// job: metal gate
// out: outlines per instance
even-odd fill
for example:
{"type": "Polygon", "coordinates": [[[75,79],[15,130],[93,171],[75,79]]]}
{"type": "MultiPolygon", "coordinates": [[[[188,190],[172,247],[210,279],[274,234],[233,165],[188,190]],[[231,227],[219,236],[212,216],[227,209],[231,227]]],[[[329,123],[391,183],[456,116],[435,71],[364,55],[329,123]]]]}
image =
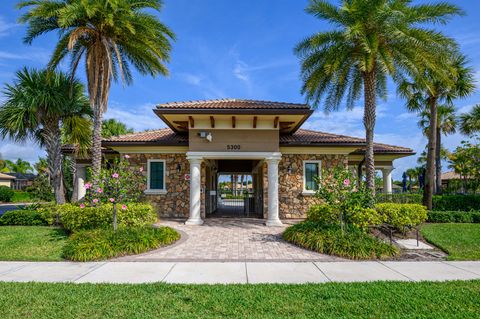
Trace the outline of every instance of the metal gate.
{"type": "Polygon", "coordinates": [[[217,207],[216,214],[220,216],[231,217],[257,217],[256,209],[255,194],[247,192],[240,194],[233,195],[231,191],[225,190],[217,190],[217,207]]]}

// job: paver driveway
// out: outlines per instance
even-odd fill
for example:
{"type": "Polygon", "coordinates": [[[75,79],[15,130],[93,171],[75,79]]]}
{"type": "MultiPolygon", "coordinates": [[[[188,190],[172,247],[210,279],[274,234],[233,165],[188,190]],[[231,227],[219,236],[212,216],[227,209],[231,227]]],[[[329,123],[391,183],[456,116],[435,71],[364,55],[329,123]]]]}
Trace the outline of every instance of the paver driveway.
{"type": "Polygon", "coordinates": [[[332,261],[340,259],[300,248],[286,242],[281,238],[281,234],[288,225],[281,227],[267,227],[263,225],[263,220],[259,219],[235,218],[208,218],[202,226],[190,226],[184,225],[184,221],[172,220],[162,221],[161,225],[169,226],[178,230],[182,233],[182,239],[176,244],[140,255],[118,258],[119,261],[332,261]]]}

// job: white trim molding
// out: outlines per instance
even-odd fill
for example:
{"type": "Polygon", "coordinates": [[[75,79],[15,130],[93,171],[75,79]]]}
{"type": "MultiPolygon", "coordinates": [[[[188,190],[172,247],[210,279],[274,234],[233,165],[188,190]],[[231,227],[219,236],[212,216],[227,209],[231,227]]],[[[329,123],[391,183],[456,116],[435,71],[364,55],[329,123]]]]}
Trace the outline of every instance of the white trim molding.
{"type": "Polygon", "coordinates": [[[150,195],[161,194],[165,194],[167,193],[166,186],[166,161],[163,159],[148,159],[147,162],[147,188],[144,192],[145,194],[150,195]],[[150,164],[153,162],[162,162],[163,164],[163,188],[161,189],[151,189],[150,184],[151,175],[151,171],[150,164]]]}
{"type": "Polygon", "coordinates": [[[309,163],[313,163],[318,164],[318,177],[322,176],[321,175],[322,165],[322,161],[320,160],[303,160],[303,173],[302,171],[303,179],[303,187],[302,194],[305,195],[310,196],[315,194],[317,192],[314,190],[307,190],[306,187],[306,182],[307,184],[306,177],[306,164],[309,163]]]}
{"type": "Polygon", "coordinates": [[[281,160],[282,153],[278,152],[187,152],[186,154],[188,160],[195,159],[260,159],[258,160],[265,159],[276,159],[281,160]]]}

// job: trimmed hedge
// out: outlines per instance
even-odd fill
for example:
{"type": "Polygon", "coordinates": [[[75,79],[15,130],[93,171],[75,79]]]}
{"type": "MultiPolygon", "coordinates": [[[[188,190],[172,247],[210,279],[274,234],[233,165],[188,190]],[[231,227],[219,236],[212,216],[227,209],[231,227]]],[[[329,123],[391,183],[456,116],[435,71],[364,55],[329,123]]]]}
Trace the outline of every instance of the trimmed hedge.
{"type": "Polygon", "coordinates": [[[427,212],[426,207],[418,204],[409,204],[387,203],[380,203],[375,206],[376,209],[385,223],[402,232],[406,230],[406,228],[416,226],[427,220],[427,212]]]}
{"type": "Polygon", "coordinates": [[[132,254],[138,254],[170,244],[179,239],[181,235],[173,229],[168,227],[153,228],[155,227],[137,227],[135,228],[126,228],[115,231],[108,229],[85,230],[72,234],[67,241],[63,251],[63,257],[73,261],[87,261],[100,260],[132,254]]]}
{"type": "Polygon", "coordinates": [[[480,211],[463,212],[455,211],[428,211],[428,222],[435,223],[480,223],[480,211]]]}
{"type": "MultiPolygon", "coordinates": [[[[113,219],[113,204],[105,204],[94,207],[85,207],[83,208],[78,205],[71,204],[57,205],[57,210],[60,216],[60,220],[65,229],[72,232],[91,229],[112,227],[113,219]]],[[[121,208],[121,205],[117,205],[117,223],[119,228],[126,227],[140,227],[154,224],[157,220],[157,215],[151,204],[135,203],[130,203],[125,210],[121,208]]]]}
{"type": "Polygon", "coordinates": [[[307,220],[287,228],[283,234],[285,240],[301,247],[325,254],[335,255],[352,259],[385,259],[399,254],[397,248],[374,237],[353,226],[346,225],[343,233],[339,225],[327,225],[317,222],[307,220]]]}
{"type": "MultiPolygon", "coordinates": [[[[480,210],[480,195],[434,195],[432,203],[434,211],[463,211],[480,210]]],[[[422,194],[401,194],[377,194],[376,199],[378,203],[403,203],[422,204],[422,194]]]]}
{"type": "Polygon", "coordinates": [[[2,185],[4,186],[0,186],[0,202],[11,202],[15,194],[15,193],[10,187],[6,186],[2,185]]]}
{"type": "Polygon", "coordinates": [[[48,221],[38,212],[35,210],[15,210],[9,211],[4,213],[0,218],[0,225],[5,226],[7,225],[12,226],[44,226],[49,225],[48,221]]]}

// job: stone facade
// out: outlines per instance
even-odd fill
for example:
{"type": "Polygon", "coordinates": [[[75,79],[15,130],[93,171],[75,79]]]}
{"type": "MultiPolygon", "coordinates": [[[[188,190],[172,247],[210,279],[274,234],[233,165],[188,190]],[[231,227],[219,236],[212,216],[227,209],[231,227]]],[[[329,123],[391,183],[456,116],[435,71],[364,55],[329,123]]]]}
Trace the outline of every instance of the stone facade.
{"type": "Polygon", "coordinates": [[[147,174],[147,163],[148,159],[161,159],[165,160],[166,168],[165,180],[166,194],[149,194],[145,195],[147,199],[157,210],[159,217],[177,217],[188,218],[189,214],[189,181],[185,180],[185,174],[189,174],[190,166],[185,154],[165,154],[149,153],[141,154],[136,153],[132,154],[127,154],[130,158],[128,159],[131,164],[137,167],[143,167],[145,174],[147,174]],[[180,172],[177,171],[178,164],[180,164],[180,172]]]}
{"type": "MultiPolygon", "coordinates": [[[[325,155],[283,154],[279,166],[279,214],[281,219],[300,218],[305,218],[309,207],[313,204],[319,203],[319,199],[310,194],[303,194],[303,162],[306,160],[321,160],[322,165],[322,169],[327,169],[338,166],[348,166],[348,157],[345,155],[325,155]],[[291,166],[291,173],[288,173],[288,166],[291,166]]],[[[264,174],[264,217],[266,217],[268,198],[268,186],[267,165],[265,162],[263,170],[264,174]]]]}

